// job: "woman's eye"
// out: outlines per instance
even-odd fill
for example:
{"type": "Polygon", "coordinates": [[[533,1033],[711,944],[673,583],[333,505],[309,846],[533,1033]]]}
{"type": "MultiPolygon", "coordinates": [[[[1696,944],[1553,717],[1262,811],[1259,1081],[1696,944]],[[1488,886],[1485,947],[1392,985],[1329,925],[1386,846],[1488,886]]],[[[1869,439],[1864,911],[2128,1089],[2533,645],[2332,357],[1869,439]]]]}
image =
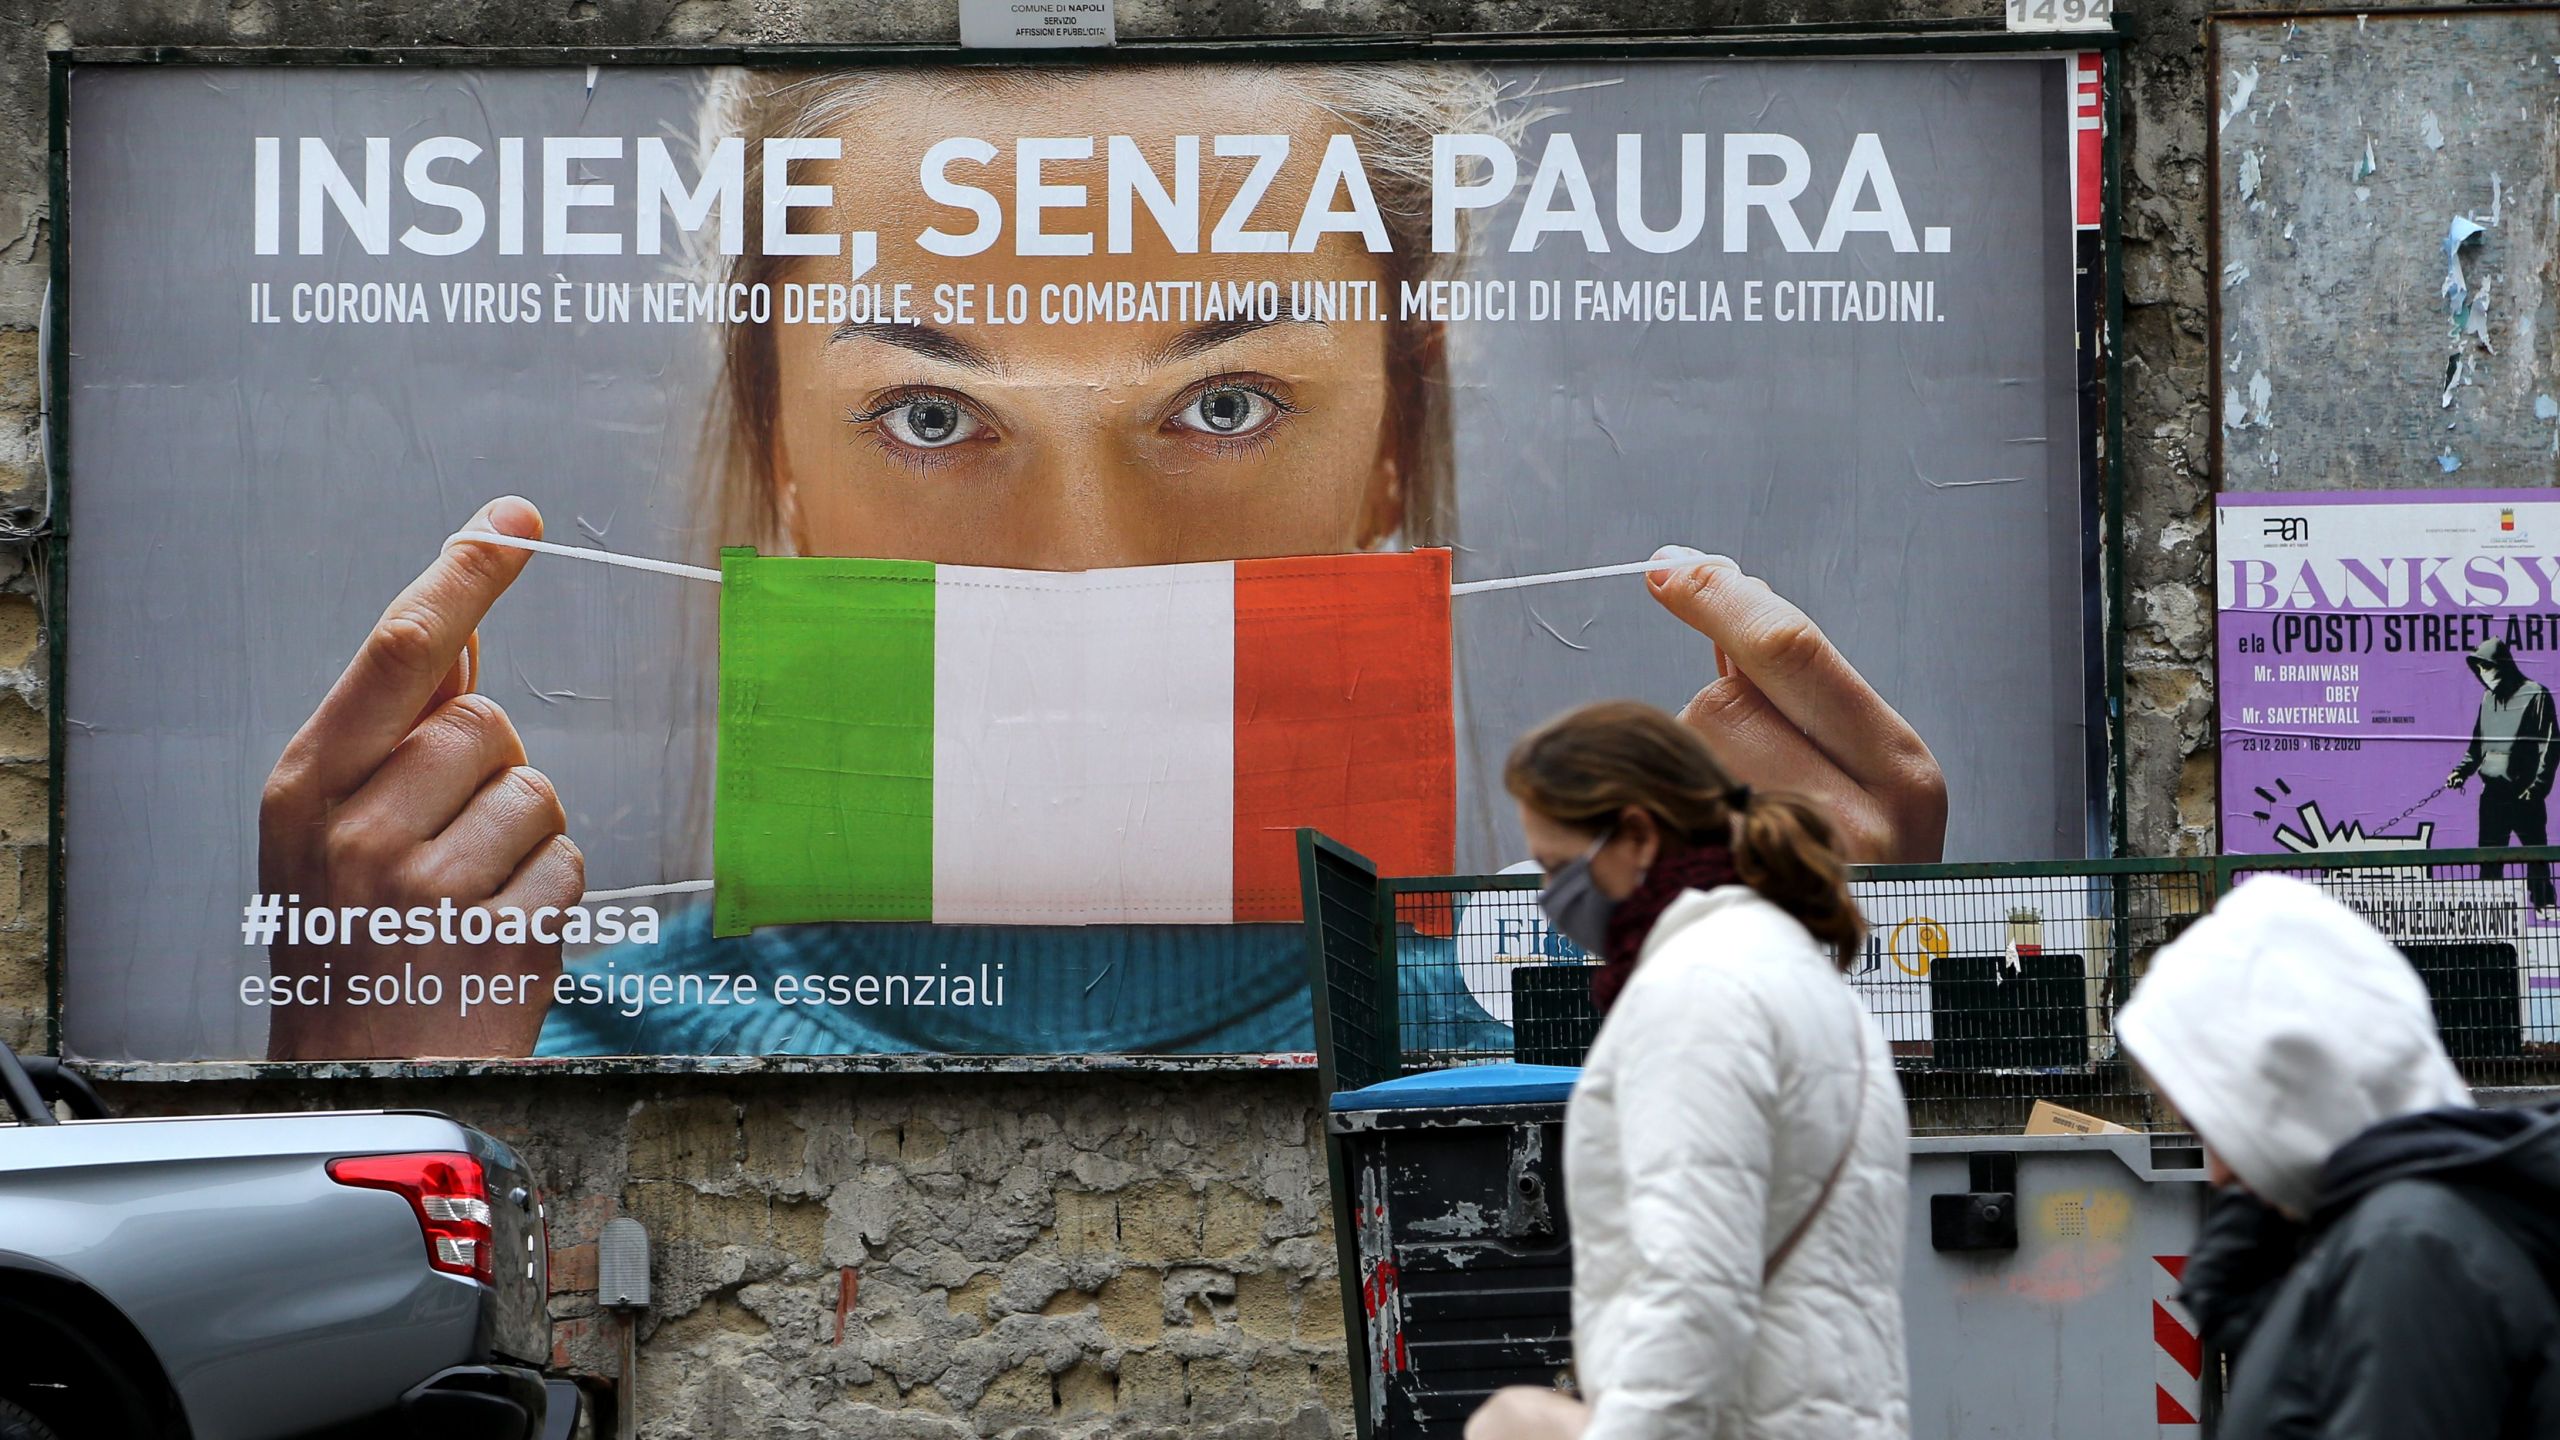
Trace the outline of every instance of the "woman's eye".
{"type": "Polygon", "coordinates": [[[1270,424],[1283,407],[1273,397],[1259,390],[1236,385],[1219,385],[1205,389],[1175,414],[1175,423],[1188,430],[1223,437],[1249,436],[1270,424]]]}
{"type": "Polygon", "coordinates": [[[878,414],[877,421],[896,442],[919,449],[939,449],[965,442],[980,433],[984,423],[954,397],[928,394],[901,400],[878,414]]]}

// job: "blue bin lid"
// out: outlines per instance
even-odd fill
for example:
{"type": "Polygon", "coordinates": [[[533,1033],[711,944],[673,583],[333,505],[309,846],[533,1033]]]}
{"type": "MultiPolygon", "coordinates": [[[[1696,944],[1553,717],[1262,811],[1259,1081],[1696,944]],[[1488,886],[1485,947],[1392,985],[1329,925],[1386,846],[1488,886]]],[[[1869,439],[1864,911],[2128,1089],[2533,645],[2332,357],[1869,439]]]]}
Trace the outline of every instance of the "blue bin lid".
{"type": "Polygon", "coordinates": [[[1331,1098],[1332,1111],[1397,1110],[1509,1104],[1563,1103],[1581,1074],[1579,1067],[1500,1063],[1452,1068],[1404,1076],[1355,1090],[1335,1093],[1331,1098]]]}

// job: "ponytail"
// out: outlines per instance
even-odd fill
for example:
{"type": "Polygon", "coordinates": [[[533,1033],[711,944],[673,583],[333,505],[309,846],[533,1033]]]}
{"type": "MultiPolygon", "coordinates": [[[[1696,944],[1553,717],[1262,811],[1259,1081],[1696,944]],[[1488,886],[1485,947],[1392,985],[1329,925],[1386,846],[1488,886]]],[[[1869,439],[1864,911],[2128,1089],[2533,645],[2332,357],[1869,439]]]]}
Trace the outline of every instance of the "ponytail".
{"type": "Polygon", "coordinates": [[[1839,967],[1846,971],[1864,944],[1866,926],[1849,888],[1846,863],[1836,850],[1831,821],[1807,801],[1793,795],[1756,795],[1746,787],[1738,787],[1732,808],[1736,870],[1745,884],[1793,917],[1832,952],[1839,967]]]}
{"type": "Polygon", "coordinates": [[[1582,707],[1534,729],[1516,744],[1505,767],[1506,787],[1515,798],[1561,824],[1598,834],[1630,807],[1647,811],[1668,837],[1693,846],[1729,846],[1741,881],[1802,924],[1847,971],[1864,945],[1865,929],[1829,819],[1808,801],[1794,795],[1758,793],[1734,782],[1696,731],[1654,707],[1633,701],[1608,701],[1582,707]]]}

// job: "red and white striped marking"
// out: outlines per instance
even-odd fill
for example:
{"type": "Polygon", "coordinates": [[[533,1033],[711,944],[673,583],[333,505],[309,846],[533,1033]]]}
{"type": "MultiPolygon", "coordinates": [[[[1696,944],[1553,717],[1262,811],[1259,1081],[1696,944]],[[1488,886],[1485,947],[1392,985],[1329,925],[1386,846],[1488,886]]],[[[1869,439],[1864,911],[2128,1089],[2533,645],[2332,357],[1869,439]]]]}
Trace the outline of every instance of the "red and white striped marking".
{"type": "Polygon", "coordinates": [[[2157,1421],[2162,1434],[2194,1435],[2202,1407],[2202,1343],[2194,1319],[2177,1298],[2187,1256],[2155,1256],[2153,1322],[2155,1339],[2157,1421]]]}
{"type": "Polygon", "coordinates": [[[2075,228],[2094,229],[2101,223],[2101,148],[2103,117],[2101,101],[2102,56],[2091,51],[2073,57],[2070,110],[2075,228]]]}

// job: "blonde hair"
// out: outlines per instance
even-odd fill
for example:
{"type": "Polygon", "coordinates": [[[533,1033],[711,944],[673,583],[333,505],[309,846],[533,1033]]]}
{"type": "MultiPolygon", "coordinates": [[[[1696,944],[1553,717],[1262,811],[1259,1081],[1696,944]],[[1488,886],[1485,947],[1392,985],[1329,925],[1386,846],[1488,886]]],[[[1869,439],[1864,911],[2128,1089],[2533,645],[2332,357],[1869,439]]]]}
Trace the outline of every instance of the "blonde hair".
{"type": "MultiPolygon", "coordinates": [[[[1502,115],[1498,85],[1481,70],[1461,65],[1364,63],[1322,67],[1200,62],[1258,78],[1307,76],[1307,99],[1337,120],[1359,145],[1391,247],[1383,256],[1391,306],[1401,282],[1448,278],[1463,265],[1466,245],[1438,254],[1431,247],[1432,136],[1450,132],[1504,133],[1522,122],[1502,115]]],[[[761,194],[763,139],[823,135],[838,130],[895,84],[940,83],[949,89],[1010,90],[1034,97],[1046,90],[1094,80],[1143,85],[1148,73],[1183,67],[901,69],[845,72],[727,69],[718,73],[704,111],[703,149],[721,137],[744,137],[747,157],[746,195],[761,194]]],[[[770,326],[736,325],[722,336],[718,386],[703,449],[714,476],[702,519],[719,544],[753,544],[769,553],[785,551],[775,462],[780,400],[774,332],[770,326]]],[[[1387,320],[1390,442],[1403,490],[1403,537],[1409,544],[1446,544],[1454,541],[1453,472],[1445,333],[1434,321],[1387,320]]],[[[771,283],[794,257],[764,255],[761,206],[744,206],[745,242],[738,257],[696,257],[725,283],[771,283]]]]}

